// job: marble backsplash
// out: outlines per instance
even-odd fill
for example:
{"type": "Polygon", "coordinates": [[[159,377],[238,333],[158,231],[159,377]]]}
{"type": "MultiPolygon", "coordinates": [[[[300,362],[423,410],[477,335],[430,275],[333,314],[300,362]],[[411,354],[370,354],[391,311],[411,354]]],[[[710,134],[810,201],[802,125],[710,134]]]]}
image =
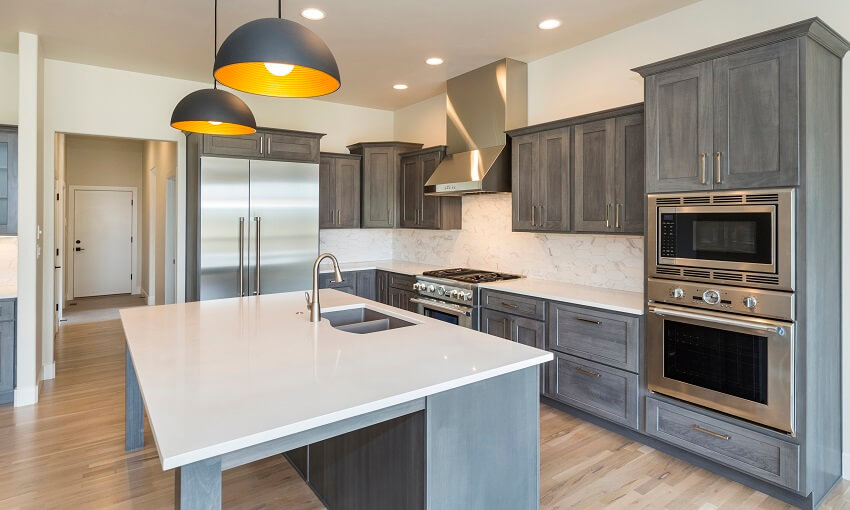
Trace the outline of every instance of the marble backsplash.
{"type": "Polygon", "coordinates": [[[18,237],[8,237],[0,236],[0,286],[12,286],[17,285],[17,271],[18,249],[18,237]]]}
{"type": "Polygon", "coordinates": [[[639,236],[619,236],[516,233],[511,231],[511,194],[497,194],[493,195],[468,195],[463,198],[463,229],[456,231],[424,231],[408,229],[385,229],[321,230],[321,250],[335,253],[342,262],[393,259],[453,267],[462,266],[516,273],[535,278],[630,291],[642,291],[644,284],[643,238],[639,236]]]}

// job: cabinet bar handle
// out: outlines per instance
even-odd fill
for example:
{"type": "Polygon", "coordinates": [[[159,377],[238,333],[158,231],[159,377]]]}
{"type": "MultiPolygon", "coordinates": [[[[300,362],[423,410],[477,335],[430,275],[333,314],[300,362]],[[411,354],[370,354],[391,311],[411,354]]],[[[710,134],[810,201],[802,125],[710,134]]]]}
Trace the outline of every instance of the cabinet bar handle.
{"type": "Polygon", "coordinates": [[[584,322],[591,323],[597,325],[601,325],[601,322],[599,321],[576,316],[575,319],[576,320],[584,322]]]}
{"type": "Polygon", "coordinates": [[[622,204],[617,203],[616,205],[615,203],[615,228],[619,229],[620,227],[620,209],[622,204]]]}
{"type": "Polygon", "coordinates": [[[536,207],[534,206],[533,205],[531,209],[532,219],[532,226],[536,226],[536,220],[535,211],[536,207]]]}
{"type": "Polygon", "coordinates": [[[271,154],[271,137],[269,136],[268,135],[267,140],[266,149],[268,154],[271,154]]]}
{"type": "Polygon", "coordinates": [[[260,137],[260,143],[259,152],[262,156],[263,152],[264,140],[266,138],[263,136],[260,137]]]}
{"type": "Polygon", "coordinates": [[[700,180],[701,184],[705,184],[707,183],[706,178],[706,155],[705,153],[701,153],[700,157],[701,165],[701,176],[700,180]]]}
{"type": "Polygon", "coordinates": [[[575,370],[583,374],[594,377],[601,377],[601,375],[599,372],[595,372],[578,367],[575,370]]]}
{"type": "Polygon", "coordinates": [[[723,440],[730,440],[732,437],[726,434],[721,434],[704,428],[695,424],[691,426],[695,430],[723,440]]]}
{"type": "Polygon", "coordinates": [[[606,228],[610,228],[610,218],[611,204],[607,204],[606,207],[606,218],[605,220],[606,228]]]}
{"type": "Polygon", "coordinates": [[[341,210],[337,209],[337,224],[340,225],[341,225],[341,210]]]}
{"type": "Polygon", "coordinates": [[[715,163],[716,161],[715,170],[715,182],[719,185],[722,181],[721,166],[721,152],[717,151],[715,155],[715,163]]]}
{"type": "Polygon", "coordinates": [[[501,302],[501,305],[505,307],[515,309],[519,308],[518,305],[512,303],[506,302],[502,301],[504,302],[501,302]]]}

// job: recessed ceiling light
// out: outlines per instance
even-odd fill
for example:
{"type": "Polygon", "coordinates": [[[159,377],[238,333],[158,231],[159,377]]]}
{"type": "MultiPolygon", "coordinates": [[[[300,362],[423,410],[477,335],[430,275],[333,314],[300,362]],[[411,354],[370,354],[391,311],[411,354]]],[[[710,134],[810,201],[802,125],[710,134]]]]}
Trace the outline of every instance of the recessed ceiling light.
{"type": "Polygon", "coordinates": [[[325,17],[325,13],[317,8],[305,8],[301,13],[302,17],[311,20],[320,20],[325,17]]]}
{"type": "Polygon", "coordinates": [[[557,28],[561,26],[561,21],[556,19],[548,19],[541,21],[538,25],[539,29],[548,30],[557,28]]]}
{"type": "Polygon", "coordinates": [[[443,64],[444,60],[442,58],[436,57],[432,57],[425,60],[426,64],[434,66],[443,64]]]}
{"type": "Polygon", "coordinates": [[[394,89],[399,90],[404,90],[408,89],[408,85],[398,83],[400,84],[394,84],[393,87],[394,89]]]}

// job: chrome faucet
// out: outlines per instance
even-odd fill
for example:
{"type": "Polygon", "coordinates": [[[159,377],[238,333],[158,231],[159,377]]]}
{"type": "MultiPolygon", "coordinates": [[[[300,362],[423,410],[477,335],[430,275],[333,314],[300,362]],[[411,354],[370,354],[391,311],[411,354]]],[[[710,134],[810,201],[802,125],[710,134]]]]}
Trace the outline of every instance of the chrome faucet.
{"type": "Polygon", "coordinates": [[[332,261],[334,273],[334,282],[339,283],[345,281],[340,271],[337,258],[332,253],[323,253],[318,256],[313,265],[312,300],[309,293],[305,292],[305,296],[307,303],[307,307],[310,312],[310,322],[321,322],[321,311],[320,307],[318,283],[319,268],[321,263],[326,257],[332,261]]]}

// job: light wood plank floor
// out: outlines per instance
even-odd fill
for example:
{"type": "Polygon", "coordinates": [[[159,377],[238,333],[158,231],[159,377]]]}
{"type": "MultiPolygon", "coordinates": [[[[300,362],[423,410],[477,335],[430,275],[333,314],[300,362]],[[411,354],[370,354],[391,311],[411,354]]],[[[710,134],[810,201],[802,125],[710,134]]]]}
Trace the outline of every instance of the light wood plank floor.
{"type": "MultiPolygon", "coordinates": [[[[126,455],[123,449],[123,417],[124,349],[120,321],[64,325],[57,340],[57,379],[43,384],[39,404],[27,408],[0,408],[0,509],[28,509],[173,508],[173,473],[162,472],[148,427],[145,449],[126,455]]],[[[661,508],[680,509],[753,508],[785,508],[782,502],[545,406],[541,410],[542,465],[541,470],[541,508],[549,510],[572,508],[661,508]]],[[[266,509],[311,510],[324,508],[286,462],[279,456],[225,472],[223,490],[225,509],[266,509]]],[[[844,482],[835,489],[824,509],[850,509],[850,484],[844,482]]]]}

